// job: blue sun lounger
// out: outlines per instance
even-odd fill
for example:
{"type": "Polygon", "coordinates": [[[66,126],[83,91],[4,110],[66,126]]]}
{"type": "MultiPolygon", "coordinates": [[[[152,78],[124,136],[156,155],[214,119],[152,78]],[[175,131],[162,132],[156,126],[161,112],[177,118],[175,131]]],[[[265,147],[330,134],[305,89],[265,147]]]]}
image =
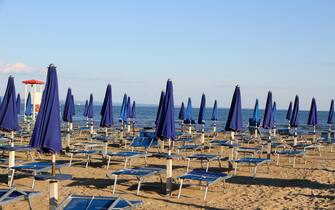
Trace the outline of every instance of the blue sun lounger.
{"type": "MultiPolygon", "coordinates": [[[[21,165],[14,166],[10,168],[11,170],[11,177],[10,181],[11,185],[9,186],[12,186],[14,179],[15,171],[18,171],[26,173],[31,173],[33,177],[32,188],[34,188],[35,180],[35,178],[34,178],[37,174],[50,171],[52,164],[50,161],[46,161],[44,162],[35,162],[25,163],[21,165]]],[[[63,167],[67,166],[69,164],[63,163],[56,163],[56,169],[61,173],[60,169],[63,167]]]]}
{"type": "Polygon", "coordinates": [[[82,155],[86,157],[86,161],[85,168],[87,168],[89,163],[91,162],[91,156],[95,155],[100,154],[100,151],[98,150],[80,150],[72,149],[68,152],[67,153],[70,157],[69,166],[72,166],[72,162],[74,154],[75,155],[82,155]]]}
{"type": "MultiPolygon", "coordinates": [[[[306,153],[302,150],[284,150],[282,151],[278,151],[276,152],[277,156],[277,163],[275,164],[279,165],[279,161],[280,155],[284,155],[289,157],[289,162],[290,160],[290,158],[293,157],[293,168],[295,167],[296,159],[296,158],[301,157],[303,160],[304,158],[304,154],[306,153]]],[[[304,159],[304,163],[306,164],[306,162],[304,159]]]]}
{"type": "Polygon", "coordinates": [[[226,179],[232,178],[230,177],[232,176],[224,173],[214,172],[210,172],[203,170],[192,170],[194,171],[187,172],[187,173],[183,175],[178,177],[180,180],[180,185],[178,195],[178,199],[180,198],[181,194],[182,187],[183,185],[183,181],[186,180],[196,181],[200,181],[200,186],[201,184],[201,182],[205,182],[205,191],[204,198],[202,199],[206,200],[207,197],[208,187],[220,181],[222,181],[224,184],[226,179]]]}
{"type": "Polygon", "coordinates": [[[141,167],[139,168],[125,168],[115,172],[113,172],[110,174],[114,177],[113,194],[115,194],[116,186],[118,178],[120,175],[135,176],[138,181],[137,194],[138,195],[139,195],[141,184],[144,180],[144,178],[155,175],[157,175],[160,177],[160,181],[162,185],[162,179],[161,175],[165,170],[161,168],[153,168],[147,167],[149,168],[141,167]]]}
{"type": "Polygon", "coordinates": [[[40,192],[36,192],[24,191],[18,190],[14,187],[15,188],[4,189],[0,189],[0,208],[7,204],[19,202],[17,201],[28,201],[29,205],[29,209],[32,210],[32,206],[31,201],[32,197],[42,194],[40,192]]]}
{"type": "Polygon", "coordinates": [[[236,175],[238,166],[238,164],[243,164],[247,165],[252,166],[254,167],[253,174],[253,178],[257,177],[256,176],[257,171],[257,167],[266,163],[268,163],[272,161],[271,159],[263,158],[240,158],[242,159],[232,160],[230,161],[234,163],[234,175],[236,175]]]}
{"type": "Polygon", "coordinates": [[[123,210],[127,209],[128,210],[133,209],[143,204],[143,201],[139,200],[127,200],[123,198],[119,197],[105,196],[88,196],[74,195],[70,195],[55,209],[58,210],[123,210]]]}
{"type": "Polygon", "coordinates": [[[220,169],[222,165],[221,162],[221,158],[219,156],[210,154],[193,154],[191,155],[186,157],[187,161],[188,161],[187,166],[187,173],[189,170],[191,161],[194,160],[201,161],[201,166],[203,162],[203,161],[207,162],[206,168],[206,172],[208,171],[209,165],[211,161],[217,160],[219,163],[219,165],[220,169]]]}
{"type": "Polygon", "coordinates": [[[177,148],[177,154],[180,154],[180,151],[196,151],[203,150],[204,148],[204,146],[203,145],[193,144],[189,144],[185,145],[179,146],[177,148]]]}

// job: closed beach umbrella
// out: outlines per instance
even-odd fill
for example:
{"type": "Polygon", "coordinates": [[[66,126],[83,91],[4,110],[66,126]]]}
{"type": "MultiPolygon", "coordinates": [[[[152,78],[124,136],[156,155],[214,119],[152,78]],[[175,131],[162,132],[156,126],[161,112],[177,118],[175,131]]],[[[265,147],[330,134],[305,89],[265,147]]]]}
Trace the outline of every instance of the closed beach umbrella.
{"type": "Polygon", "coordinates": [[[312,100],[310,109],[307,123],[308,125],[312,125],[313,127],[313,132],[315,135],[315,127],[318,123],[317,116],[317,107],[315,98],[312,99],[312,100]]]}
{"type": "Polygon", "coordinates": [[[206,100],[205,94],[203,93],[202,95],[201,102],[199,110],[198,120],[198,124],[205,124],[204,118],[205,114],[206,100]]]}
{"type": "Polygon", "coordinates": [[[131,113],[131,117],[133,120],[134,121],[135,121],[136,115],[136,103],[134,99],[132,106],[132,107],[131,111],[132,109],[131,113]]]}
{"type": "Polygon", "coordinates": [[[32,114],[32,108],[31,97],[31,93],[29,92],[27,97],[26,104],[26,108],[25,115],[27,116],[31,116],[32,114]]]}
{"type": "Polygon", "coordinates": [[[193,115],[192,103],[191,98],[188,98],[188,101],[185,114],[186,115],[185,118],[184,123],[189,124],[194,124],[193,115]]]}
{"type": "Polygon", "coordinates": [[[172,160],[171,156],[172,148],[172,141],[176,139],[175,121],[174,116],[174,109],[173,88],[172,82],[173,81],[169,80],[167,82],[164,100],[162,107],[162,111],[156,128],[156,135],[159,139],[163,139],[168,140],[169,150],[168,148],[167,169],[166,167],[167,175],[166,190],[166,194],[171,194],[172,190],[172,160]]]}
{"type": "Polygon", "coordinates": [[[257,98],[256,100],[253,112],[253,118],[252,118],[256,123],[256,125],[257,127],[261,119],[260,118],[259,103],[257,98]]]}
{"type": "Polygon", "coordinates": [[[120,116],[119,116],[122,123],[122,124],[127,121],[127,94],[124,94],[124,95],[121,107],[120,116]]]}
{"type": "MultiPolygon", "coordinates": [[[[33,132],[30,142],[30,146],[34,147],[40,152],[48,153],[52,153],[52,176],[56,176],[56,158],[55,154],[60,153],[62,148],[61,141],[60,117],[59,112],[60,108],[59,105],[58,82],[56,68],[53,64],[49,65],[45,87],[42,97],[39,113],[38,113],[33,132]]],[[[50,193],[50,201],[55,200],[57,201],[58,196],[55,191],[51,190],[50,193]]],[[[50,189],[58,189],[58,183],[54,181],[50,180],[50,189]]]]}
{"type": "Polygon", "coordinates": [[[217,100],[215,100],[214,103],[212,113],[211,120],[213,121],[217,121],[218,119],[218,111],[217,104],[217,100]]]}
{"type": "Polygon", "coordinates": [[[91,119],[94,117],[94,111],[93,107],[94,109],[93,100],[93,96],[91,93],[90,96],[88,108],[87,113],[87,117],[91,119]]]}
{"type": "Polygon", "coordinates": [[[85,103],[83,114],[84,117],[87,117],[88,111],[88,100],[86,100],[85,103]]]}
{"type": "Polygon", "coordinates": [[[276,115],[277,111],[276,106],[276,102],[273,102],[272,111],[272,113],[271,120],[274,126],[275,128],[276,126],[276,115]]]}
{"type": "Polygon", "coordinates": [[[242,125],[243,127],[242,120],[242,115],[241,100],[240,87],[238,86],[236,86],[233,96],[226,124],[225,129],[227,131],[231,131],[231,136],[233,141],[234,139],[234,132],[238,132],[242,130],[242,125]]]}
{"type": "Polygon", "coordinates": [[[73,117],[74,116],[76,112],[75,111],[75,107],[74,96],[72,93],[71,98],[71,102],[72,110],[71,108],[72,112],[73,117]]]}
{"type": "Polygon", "coordinates": [[[179,120],[183,121],[185,118],[185,113],[184,102],[182,102],[180,110],[178,117],[179,120]]]}
{"type": "Polygon", "coordinates": [[[298,114],[299,112],[299,97],[300,96],[296,95],[294,103],[293,111],[292,112],[292,116],[290,122],[290,126],[294,128],[297,128],[299,124],[298,114]]]}
{"type": "Polygon", "coordinates": [[[110,128],[113,124],[113,115],[112,98],[112,88],[110,84],[108,84],[106,90],[104,99],[101,111],[100,113],[101,115],[100,127],[110,128]]]}
{"type": "Polygon", "coordinates": [[[286,117],[286,119],[290,121],[292,117],[292,102],[290,102],[287,112],[286,117]]]}
{"type": "Polygon", "coordinates": [[[73,110],[72,101],[72,97],[71,88],[68,88],[67,94],[64,106],[63,115],[62,117],[63,121],[71,123],[72,121],[73,112],[72,108],[73,110]]]}
{"type": "Polygon", "coordinates": [[[334,100],[331,100],[331,103],[329,112],[328,117],[327,124],[332,125],[333,123],[334,108],[334,100]]]}
{"type": "Polygon", "coordinates": [[[16,103],[16,108],[17,114],[18,114],[22,113],[19,111],[21,111],[20,107],[21,109],[21,103],[20,94],[17,94],[16,103]]]}
{"type": "Polygon", "coordinates": [[[162,91],[160,97],[158,108],[156,116],[155,122],[156,126],[158,124],[161,113],[164,100],[165,95],[164,91],[162,91]]]}
{"type": "Polygon", "coordinates": [[[274,126],[272,119],[272,94],[269,90],[266,103],[265,111],[264,114],[263,123],[262,127],[265,129],[272,129],[274,126]]]}
{"type": "Polygon", "coordinates": [[[127,121],[130,122],[131,114],[131,99],[128,95],[127,104],[127,108],[126,106],[127,110],[126,109],[127,116],[127,121]]]}

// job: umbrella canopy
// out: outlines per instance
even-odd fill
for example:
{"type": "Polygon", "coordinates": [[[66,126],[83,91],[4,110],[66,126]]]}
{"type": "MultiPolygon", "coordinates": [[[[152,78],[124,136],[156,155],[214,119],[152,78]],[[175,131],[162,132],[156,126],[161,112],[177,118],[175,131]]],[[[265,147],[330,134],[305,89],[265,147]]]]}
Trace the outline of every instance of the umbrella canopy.
{"type": "Polygon", "coordinates": [[[128,95],[127,103],[127,107],[125,108],[127,108],[126,113],[127,111],[127,120],[128,122],[131,117],[131,99],[128,95]]]}
{"type": "Polygon", "coordinates": [[[298,119],[299,105],[299,99],[298,95],[296,95],[294,103],[293,111],[292,112],[292,116],[290,122],[290,126],[295,128],[298,127],[299,123],[298,119]]]}
{"type": "Polygon", "coordinates": [[[199,111],[198,120],[198,124],[205,124],[204,117],[205,113],[206,101],[206,99],[204,92],[202,95],[200,107],[199,111]]]}
{"type": "Polygon", "coordinates": [[[89,105],[88,104],[87,117],[89,118],[93,118],[94,116],[94,109],[93,100],[93,96],[94,95],[90,94],[89,105]]]}
{"type": "Polygon", "coordinates": [[[74,100],[74,96],[72,93],[71,97],[71,101],[72,111],[72,115],[75,115],[75,105],[74,100]]]}
{"type": "Polygon", "coordinates": [[[74,120],[72,118],[73,114],[72,97],[71,88],[68,88],[67,94],[64,107],[63,113],[62,117],[63,121],[67,122],[71,122],[70,123],[74,120]]]}
{"type": "Polygon", "coordinates": [[[272,111],[272,113],[271,120],[275,127],[276,119],[276,113],[277,111],[276,106],[276,102],[273,102],[272,111]]]}
{"type": "Polygon", "coordinates": [[[127,120],[127,94],[124,94],[124,95],[121,108],[120,115],[120,119],[122,122],[126,122],[127,120]]]}
{"type": "Polygon", "coordinates": [[[185,113],[184,102],[182,102],[180,110],[178,117],[178,119],[183,121],[185,118],[185,113]]]}
{"type": "Polygon", "coordinates": [[[132,109],[131,113],[131,117],[133,120],[133,122],[136,117],[136,103],[134,99],[132,106],[132,107],[131,111],[132,109]]]}
{"type": "Polygon", "coordinates": [[[233,96],[229,112],[225,128],[226,131],[233,131],[238,132],[242,130],[242,115],[241,100],[240,87],[238,86],[236,86],[233,96]]]}
{"type": "Polygon", "coordinates": [[[85,104],[83,115],[85,117],[87,117],[88,111],[88,99],[87,101],[86,99],[85,104]]]}
{"type": "Polygon", "coordinates": [[[41,152],[59,153],[62,147],[61,142],[60,118],[59,111],[60,110],[59,103],[58,84],[56,68],[52,63],[48,68],[47,78],[44,92],[43,93],[39,113],[37,117],[33,132],[32,137],[30,141],[30,145],[36,149],[41,152]]]}
{"type": "Polygon", "coordinates": [[[101,111],[100,113],[101,115],[100,127],[111,127],[113,124],[113,115],[112,98],[112,88],[110,84],[108,84],[106,90],[104,99],[101,111]]]}
{"type": "Polygon", "coordinates": [[[318,124],[317,115],[317,107],[315,98],[313,98],[311,104],[309,115],[308,119],[307,124],[310,125],[314,126],[318,124]]]}
{"type": "Polygon", "coordinates": [[[269,91],[268,94],[266,104],[265,110],[264,114],[263,123],[262,127],[266,129],[270,129],[274,128],[274,124],[272,118],[272,92],[269,91]]]}
{"type": "Polygon", "coordinates": [[[286,117],[287,120],[291,120],[292,116],[292,102],[290,102],[287,112],[286,117]]]}
{"type": "Polygon", "coordinates": [[[185,114],[186,114],[185,118],[184,123],[189,124],[194,124],[193,115],[192,103],[191,98],[188,98],[188,101],[186,110],[185,114]]]}
{"type": "Polygon", "coordinates": [[[329,112],[328,117],[327,124],[331,124],[329,125],[333,124],[333,120],[334,110],[334,100],[331,100],[331,103],[329,112]]]}
{"type": "Polygon", "coordinates": [[[26,104],[26,108],[25,115],[27,116],[31,116],[32,114],[32,108],[31,97],[31,93],[29,92],[27,97],[26,104]]]}
{"type": "Polygon", "coordinates": [[[164,91],[162,91],[160,97],[159,104],[156,116],[155,122],[156,126],[158,124],[161,113],[164,100],[165,95],[164,91]]]}
{"type": "Polygon", "coordinates": [[[21,103],[20,94],[17,94],[16,103],[16,108],[17,114],[20,114],[21,112],[21,103]]]}
{"type": "Polygon", "coordinates": [[[257,123],[260,122],[261,118],[260,119],[259,102],[257,98],[256,100],[253,112],[253,118],[257,123]]]}
{"type": "Polygon", "coordinates": [[[213,107],[211,120],[213,121],[217,121],[218,119],[218,111],[217,104],[217,100],[214,101],[214,106],[213,107]]]}
{"type": "Polygon", "coordinates": [[[15,131],[19,130],[16,102],[16,95],[14,81],[14,77],[10,76],[8,79],[8,81],[5,93],[2,102],[0,109],[0,129],[4,131],[10,132],[11,131],[15,131]]]}
{"type": "Polygon", "coordinates": [[[156,127],[156,137],[157,137],[161,139],[169,139],[174,140],[176,137],[175,123],[174,114],[174,105],[173,92],[173,88],[172,81],[168,79],[166,87],[166,90],[161,110],[162,110],[159,119],[158,123],[156,127]]]}

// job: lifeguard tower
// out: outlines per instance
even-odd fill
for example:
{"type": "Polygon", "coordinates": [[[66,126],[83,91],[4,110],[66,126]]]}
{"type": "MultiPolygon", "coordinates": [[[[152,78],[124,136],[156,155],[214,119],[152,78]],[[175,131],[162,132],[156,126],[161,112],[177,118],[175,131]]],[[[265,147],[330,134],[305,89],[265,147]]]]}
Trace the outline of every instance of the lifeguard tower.
{"type": "Polygon", "coordinates": [[[32,119],[34,122],[36,118],[36,114],[38,113],[40,106],[43,91],[45,82],[43,81],[37,80],[31,79],[33,80],[25,80],[21,82],[23,83],[25,88],[24,97],[24,114],[26,111],[26,106],[28,94],[30,91],[31,97],[33,110],[32,113],[32,119]]]}

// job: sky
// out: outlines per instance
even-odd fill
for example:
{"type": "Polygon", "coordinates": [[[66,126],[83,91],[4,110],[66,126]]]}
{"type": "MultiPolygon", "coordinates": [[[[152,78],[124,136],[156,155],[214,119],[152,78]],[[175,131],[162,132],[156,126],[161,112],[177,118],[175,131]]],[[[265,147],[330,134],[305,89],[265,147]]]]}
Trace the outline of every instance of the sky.
{"type": "Polygon", "coordinates": [[[107,84],[111,83],[114,103],[121,102],[124,92],[129,95],[139,104],[157,104],[162,90],[169,78],[173,80],[175,105],[179,106],[182,101],[186,102],[188,97],[192,98],[193,106],[199,106],[202,92],[206,94],[208,108],[213,105],[214,98],[218,100],[219,107],[229,107],[235,85],[239,85],[241,89],[243,108],[252,108],[257,97],[260,101],[260,106],[264,107],[268,90],[271,90],[278,109],[286,109],[297,93],[300,97],[300,105],[302,109],[309,109],[312,97],[315,97],[320,110],[328,110],[331,99],[335,98],[335,1],[329,0],[272,0],[237,1],[213,0],[204,1],[196,0],[148,0],[100,1],[67,0],[51,1],[40,0],[30,1],[0,0],[0,82],[0,96],[5,92],[8,75],[14,75],[17,92],[23,93],[22,79],[46,79],[46,67],[51,63],[57,65],[61,99],[65,99],[67,88],[71,87],[77,102],[83,101],[89,97],[89,93],[93,93],[96,101],[102,101],[107,84]]]}

